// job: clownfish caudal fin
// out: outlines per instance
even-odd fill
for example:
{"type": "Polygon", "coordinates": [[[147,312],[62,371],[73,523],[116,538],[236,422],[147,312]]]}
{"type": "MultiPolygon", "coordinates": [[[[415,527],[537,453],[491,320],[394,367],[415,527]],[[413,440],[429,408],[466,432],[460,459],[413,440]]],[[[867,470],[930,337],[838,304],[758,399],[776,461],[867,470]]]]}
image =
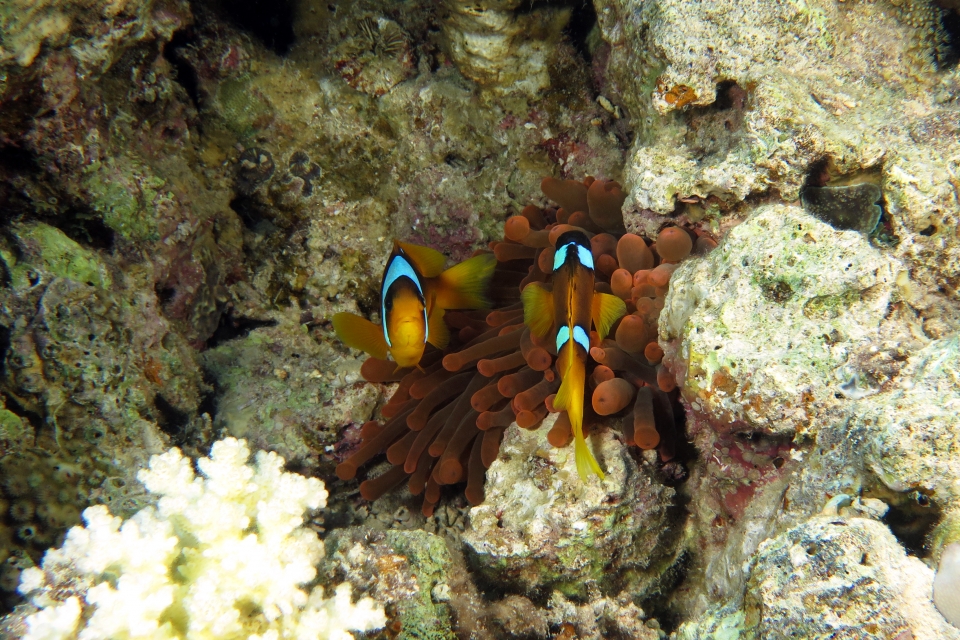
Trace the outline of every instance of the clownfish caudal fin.
{"type": "Polygon", "coordinates": [[[616,296],[604,293],[595,293],[592,302],[592,319],[598,333],[600,340],[602,340],[606,337],[614,323],[626,313],[626,306],[623,300],[616,296]]]}
{"type": "Polygon", "coordinates": [[[395,245],[400,247],[414,265],[422,276],[426,278],[431,278],[439,276],[443,271],[447,259],[442,253],[430,248],[398,241],[395,241],[395,245]]]}
{"type": "Polygon", "coordinates": [[[378,359],[388,359],[388,347],[384,337],[382,328],[362,317],[351,313],[343,312],[333,315],[332,322],[335,332],[341,341],[348,346],[361,350],[378,359]]]}
{"type": "Polygon", "coordinates": [[[440,349],[444,349],[448,345],[450,338],[450,331],[444,320],[444,309],[435,305],[433,310],[429,314],[428,318],[429,322],[428,331],[428,342],[440,349]]]}
{"type": "Polygon", "coordinates": [[[436,292],[435,305],[443,309],[477,309],[488,308],[490,304],[486,296],[486,291],[497,263],[496,258],[493,254],[488,253],[475,256],[456,265],[441,273],[436,284],[436,292]]]}
{"type": "Polygon", "coordinates": [[[539,283],[530,283],[523,290],[521,294],[524,311],[524,322],[533,334],[542,337],[546,336],[553,326],[554,314],[554,308],[553,295],[539,283]]]}
{"type": "Polygon", "coordinates": [[[578,473],[583,481],[588,479],[591,473],[595,473],[600,479],[604,480],[604,475],[599,465],[587,445],[582,429],[585,374],[585,363],[576,356],[572,345],[568,342],[561,351],[558,361],[558,368],[562,373],[562,383],[553,401],[553,405],[556,410],[566,410],[570,421],[575,443],[575,457],[578,473]]]}

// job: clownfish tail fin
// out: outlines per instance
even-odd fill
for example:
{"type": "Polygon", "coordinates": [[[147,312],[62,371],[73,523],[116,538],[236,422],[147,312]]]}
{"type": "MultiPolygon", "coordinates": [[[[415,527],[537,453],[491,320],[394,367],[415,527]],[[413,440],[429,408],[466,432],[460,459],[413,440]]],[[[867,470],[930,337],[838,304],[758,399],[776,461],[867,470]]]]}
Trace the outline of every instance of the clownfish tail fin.
{"type": "Polygon", "coordinates": [[[553,401],[554,409],[565,410],[570,421],[575,445],[575,457],[578,473],[583,480],[588,479],[592,472],[602,480],[604,475],[597,461],[588,447],[583,431],[583,412],[585,373],[585,363],[575,355],[575,346],[569,341],[561,349],[557,364],[558,368],[562,375],[562,383],[553,401]]]}

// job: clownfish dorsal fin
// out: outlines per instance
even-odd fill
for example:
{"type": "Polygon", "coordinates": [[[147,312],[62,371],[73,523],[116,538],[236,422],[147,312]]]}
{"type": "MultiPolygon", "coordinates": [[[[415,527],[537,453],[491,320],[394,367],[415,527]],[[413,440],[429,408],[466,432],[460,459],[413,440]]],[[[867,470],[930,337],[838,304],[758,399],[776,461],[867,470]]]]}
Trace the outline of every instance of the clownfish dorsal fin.
{"type": "Polygon", "coordinates": [[[395,240],[395,246],[398,246],[407,256],[422,277],[427,278],[437,277],[443,272],[447,259],[442,253],[430,248],[395,240]]]}
{"type": "Polygon", "coordinates": [[[591,314],[593,322],[597,329],[600,340],[603,340],[608,334],[613,324],[626,313],[626,306],[623,300],[614,295],[603,293],[595,293],[593,298],[591,314]]]}
{"type": "Polygon", "coordinates": [[[497,264],[495,256],[491,253],[483,253],[457,264],[441,273],[436,281],[428,284],[434,289],[436,307],[443,309],[474,309],[489,308],[490,304],[486,296],[488,285],[497,264]]]}
{"type": "Polygon", "coordinates": [[[428,327],[428,342],[433,345],[442,350],[448,345],[450,338],[450,331],[444,320],[445,309],[435,306],[428,315],[429,324],[428,327]]]}
{"type": "Polygon", "coordinates": [[[342,312],[334,315],[332,321],[335,332],[341,341],[348,346],[361,350],[378,359],[388,359],[388,347],[384,336],[382,327],[376,325],[364,318],[352,313],[342,312]]]}
{"type": "Polygon", "coordinates": [[[524,311],[524,322],[533,334],[541,338],[546,336],[553,326],[554,318],[554,309],[553,294],[540,283],[535,282],[527,285],[521,293],[524,311]]]}

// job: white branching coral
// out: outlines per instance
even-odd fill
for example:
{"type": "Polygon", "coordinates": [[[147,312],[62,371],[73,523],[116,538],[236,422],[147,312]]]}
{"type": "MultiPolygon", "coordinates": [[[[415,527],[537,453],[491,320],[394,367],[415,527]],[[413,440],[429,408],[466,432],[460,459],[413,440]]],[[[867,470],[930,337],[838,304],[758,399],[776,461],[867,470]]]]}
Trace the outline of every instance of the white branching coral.
{"type": "Polygon", "coordinates": [[[197,461],[203,477],[195,476],[190,461],[176,448],[154,458],[138,477],[151,493],[161,496],[156,509],[147,507],[125,522],[102,506],[90,507],[82,513],[87,526],[71,528],[62,548],[47,551],[41,567],[23,571],[20,590],[40,610],[26,618],[27,640],[152,638],[161,639],[249,638],[254,640],[311,639],[351,640],[349,630],[368,631],[385,625],[384,612],[368,597],[353,604],[349,584],[338,585],[332,598],[324,599],[322,585],[306,590],[316,577],[316,565],[323,555],[323,543],[312,530],[302,526],[304,510],[325,507],[327,494],[322,481],[282,471],[284,460],[274,453],[258,452],[254,466],[246,465],[250,453],[244,441],[228,438],[213,445],[211,456],[197,461]]]}

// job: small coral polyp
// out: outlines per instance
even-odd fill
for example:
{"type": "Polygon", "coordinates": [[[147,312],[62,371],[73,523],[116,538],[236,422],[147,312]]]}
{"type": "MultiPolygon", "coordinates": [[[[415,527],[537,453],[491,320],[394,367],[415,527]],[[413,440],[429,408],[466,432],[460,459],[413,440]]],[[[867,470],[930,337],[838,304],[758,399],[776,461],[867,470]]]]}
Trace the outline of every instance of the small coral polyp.
{"type": "MultiPolygon", "coordinates": [[[[427,350],[418,369],[397,369],[395,363],[370,357],[360,369],[367,382],[399,384],[381,411],[387,422],[369,421],[361,427],[361,446],[336,468],[340,479],[353,479],[362,465],[385,451],[391,469],[360,484],[361,496],[372,501],[406,480],[411,494],[424,496],[423,513],[430,516],[440,499],[442,486],[466,482],[465,496],[473,506],[483,502],[486,470],[497,457],[503,432],[514,423],[525,429],[537,429],[552,409],[552,400],[560,386],[554,337],[538,338],[525,324],[520,291],[535,281],[550,287],[555,241],[564,232],[577,227],[589,236],[596,272],[595,291],[614,294],[626,302],[627,314],[612,326],[611,338],[602,340],[591,331],[584,427],[588,431],[601,425],[605,416],[617,416],[626,443],[645,449],[657,449],[663,462],[674,458],[678,417],[676,381],[660,363],[663,353],[657,341],[657,321],[675,266],[694,251],[705,252],[717,244],[710,238],[672,225],[660,231],[656,242],[625,232],[621,208],[626,196],[617,182],[587,178],[583,181],[544,178],[540,189],[559,207],[528,206],[505,222],[505,240],[489,243],[498,262],[490,295],[502,305],[492,311],[451,311],[444,316],[452,331],[451,343],[445,351],[427,350]]],[[[547,436],[555,447],[565,447],[573,440],[568,414],[562,411],[547,436]]]]}

